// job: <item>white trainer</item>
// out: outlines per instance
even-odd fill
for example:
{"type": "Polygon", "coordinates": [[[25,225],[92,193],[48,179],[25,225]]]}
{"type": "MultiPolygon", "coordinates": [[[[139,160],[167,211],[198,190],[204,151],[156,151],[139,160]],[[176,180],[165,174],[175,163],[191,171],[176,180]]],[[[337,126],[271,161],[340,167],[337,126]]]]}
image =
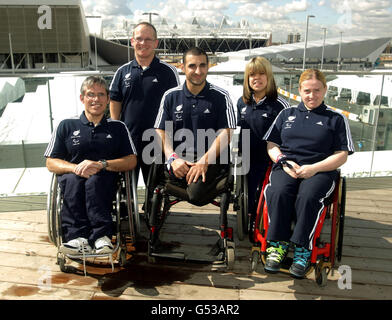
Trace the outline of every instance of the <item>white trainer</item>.
{"type": "Polygon", "coordinates": [[[114,248],[112,244],[111,241],[107,236],[103,236],[95,241],[95,253],[100,254],[104,254],[113,253],[111,252],[115,249],[114,248]]]}
{"type": "Polygon", "coordinates": [[[80,238],[73,239],[61,245],[59,251],[65,254],[75,255],[82,254],[90,254],[92,253],[92,249],[90,245],[88,244],[88,240],[84,238],[78,237],[80,238]]]}

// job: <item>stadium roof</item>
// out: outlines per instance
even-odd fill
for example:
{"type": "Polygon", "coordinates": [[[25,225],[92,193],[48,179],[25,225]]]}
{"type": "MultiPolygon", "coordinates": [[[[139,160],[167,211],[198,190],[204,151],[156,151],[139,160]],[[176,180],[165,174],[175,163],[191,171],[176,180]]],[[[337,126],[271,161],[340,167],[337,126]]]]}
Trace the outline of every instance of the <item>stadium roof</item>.
{"type": "MultiPolygon", "coordinates": [[[[384,50],[391,39],[390,37],[377,38],[369,36],[359,36],[357,37],[343,37],[342,42],[340,38],[326,39],[324,57],[326,59],[336,59],[338,56],[339,46],[341,42],[341,59],[363,59],[368,61],[374,63],[376,60],[384,50]]],[[[298,42],[298,43],[279,45],[281,46],[273,46],[244,50],[222,54],[223,57],[229,57],[229,59],[249,60],[252,56],[263,56],[267,58],[289,61],[292,59],[303,59],[304,42],[298,42]]],[[[306,57],[309,59],[320,59],[322,54],[323,40],[318,40],[314,41],[308,41],[307,46],[306,57]]]]}

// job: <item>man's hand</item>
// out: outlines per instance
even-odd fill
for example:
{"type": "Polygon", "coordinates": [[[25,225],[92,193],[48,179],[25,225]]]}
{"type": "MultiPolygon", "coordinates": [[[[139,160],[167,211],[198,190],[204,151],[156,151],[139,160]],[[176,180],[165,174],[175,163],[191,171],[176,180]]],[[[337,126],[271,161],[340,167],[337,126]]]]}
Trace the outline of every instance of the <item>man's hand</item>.
{"type": "Polygon", "coordinates": [[[208,169],[208,164],[203,161],[199,161],[195,163],[187,162],[186,162],[189,167],[190,165],[190,168],[186,176],[186,178],[188,185],[192,183],[193,182],[197,182],[198,179],[201,175],[202,179],[202,182],[205,182],[206,178],[206,173],[208,169]]]}
{"type": "Polygon", "coordinates": [[[176,177],[180,179],[186,176],[189,170],[189,162],[186,161],[182,159],[178,158],[171,163],[171,168],[175,176],[176,177]]]}
{"type": "Polygon", "coordinates": [[[102,170],[102,165],[98,162],[89,160],[85,160],[80,163],[74,168],[74,173],[85,178],[88,178],[102,170]]]}

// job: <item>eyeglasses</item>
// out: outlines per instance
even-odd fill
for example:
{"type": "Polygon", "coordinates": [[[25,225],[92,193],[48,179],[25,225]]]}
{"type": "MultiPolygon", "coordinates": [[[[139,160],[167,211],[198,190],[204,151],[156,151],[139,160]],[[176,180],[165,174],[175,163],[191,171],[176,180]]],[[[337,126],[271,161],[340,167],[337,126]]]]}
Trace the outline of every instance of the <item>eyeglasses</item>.
{"type": "Polygon", "coordinates": [[[100,100],[101,99],[104,97],[106,97],[106,94],[102,93],[94,94],[96,93],[88,92],[86,95],[88,99],[95,99],[97,96],[100,100]]]}
{"type": "Polygon", "coordinates": [[[147,38],[145,39],[138,37],[134,39],[138,44],[139,42],[139,44],[144,42],[145,43],[149,44],[153,42],[154,41],[156,40],[154,39],[147,38]]]}

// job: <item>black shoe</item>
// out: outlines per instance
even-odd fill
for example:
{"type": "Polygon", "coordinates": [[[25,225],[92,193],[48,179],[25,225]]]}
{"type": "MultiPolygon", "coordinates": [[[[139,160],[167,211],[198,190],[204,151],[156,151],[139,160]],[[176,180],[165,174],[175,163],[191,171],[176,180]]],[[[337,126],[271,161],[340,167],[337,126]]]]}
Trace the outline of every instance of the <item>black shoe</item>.
{"type": "Polygon", "coordinates": [[[311,263],[310,264],[311,251],[305,248],[300,246],[296,246],[295,248],[293,262],[289,270],[290,274],[296,278],[304,278],[306,274],[310,267],[311,263]]]}

